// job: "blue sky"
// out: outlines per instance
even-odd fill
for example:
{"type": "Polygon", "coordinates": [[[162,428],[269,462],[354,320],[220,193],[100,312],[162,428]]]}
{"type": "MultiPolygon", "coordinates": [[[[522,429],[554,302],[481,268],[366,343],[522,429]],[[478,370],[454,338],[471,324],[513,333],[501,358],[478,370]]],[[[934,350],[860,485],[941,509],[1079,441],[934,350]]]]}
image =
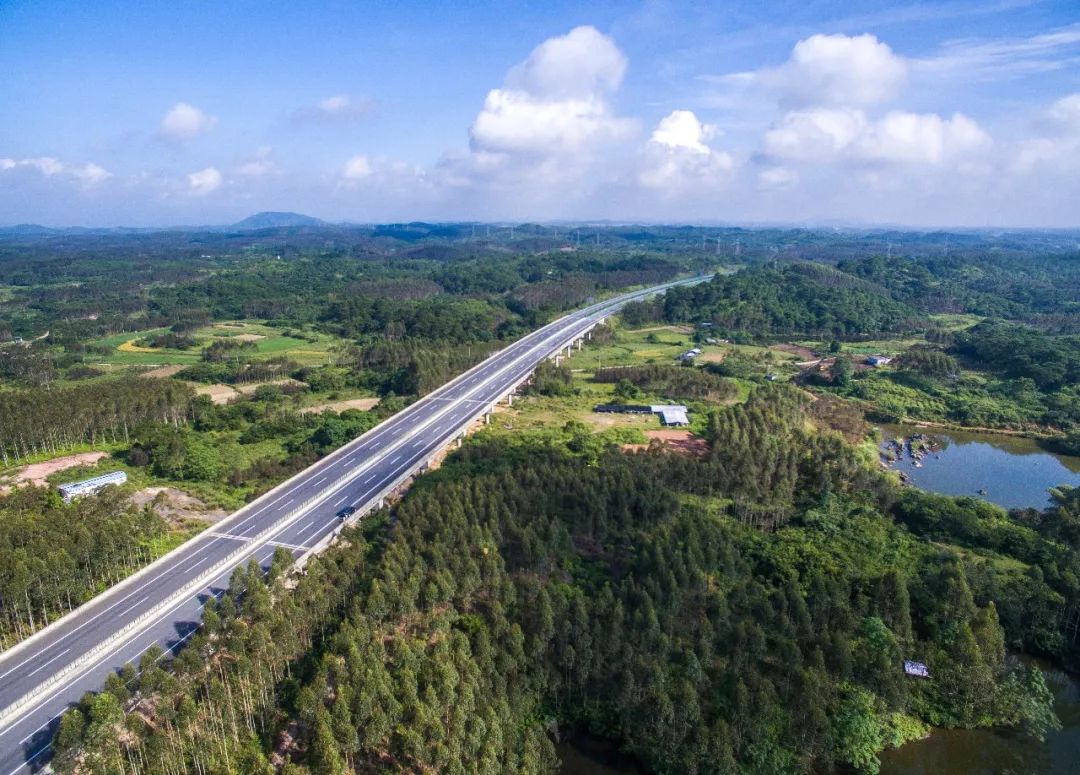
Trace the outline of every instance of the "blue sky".
{"type": "Polygon", "coordinates": [[[450,3],[84,2],[4,0],[0,7],[0,224],[143,225],[228,222],[258,210],[283,209],[360,222],[424,219],[834,223],[995,226],[1078,226],[1080,218],[1080,9],[1075,0],[968,2],[825,2],[450,3]]]}

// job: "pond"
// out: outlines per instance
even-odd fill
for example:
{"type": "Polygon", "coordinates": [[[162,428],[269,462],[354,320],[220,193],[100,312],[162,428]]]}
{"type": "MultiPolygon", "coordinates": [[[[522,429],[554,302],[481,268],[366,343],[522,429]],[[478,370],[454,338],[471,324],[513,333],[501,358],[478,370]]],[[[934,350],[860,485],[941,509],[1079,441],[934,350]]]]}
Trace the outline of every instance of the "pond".
{"type": "MultiPolygon", "coordinates": [[[[1055,698],[1055,710],[1062,723],[1062,729],[1049,733],[1045,742],[1039,742],[1007,730],[936,730],[927,738],[881,754],[881,775],[940,775],[944,774],[971,775],[1064,775],[1080,771],[1080,685],[1074,677],[1054,667],[1039,663],[1055,698]]],[[[578,733],[569,740],[565,738],[556,746],[562,764],[559,775],[642,775],[645,771],[631,758],[620,755],[612,744],[584,733],[578,733]]]]}
{"type": "Polygon", "coordinates": [[[1051,453],[1031,439],[1004,435],[891,425],[882,427],[885,438],[882,448],[887,449],[895,439],[910,441],[915,434],[923,434],[931,448],[917,460],[909,443],[903,444],[903,452],[892,467],[903,474],[909,482],[925,490],[951,495],[979,496],[1006,508],[1042,508],[1049,504],[1048,490],[1059,485],[1080,486],[1080,458],[1051,453]]]}
{"type": "Polygon", "coordinates": [[[941,773],[962,773],[966,775],[1064,775],[1077,772],[1080,767],[1080,687],[1075,678],[1057,669],[1043,665],[1048,685],[1055,694],[1055,709],[1062,724],[1062,729],[1048,734],[1046,741],[1042,743],[1006,730],[935,730],[927,739],[910,743],[899,749],[884,752],[880,757],[882,762],[881,775],[937,775],[941,773]]]}

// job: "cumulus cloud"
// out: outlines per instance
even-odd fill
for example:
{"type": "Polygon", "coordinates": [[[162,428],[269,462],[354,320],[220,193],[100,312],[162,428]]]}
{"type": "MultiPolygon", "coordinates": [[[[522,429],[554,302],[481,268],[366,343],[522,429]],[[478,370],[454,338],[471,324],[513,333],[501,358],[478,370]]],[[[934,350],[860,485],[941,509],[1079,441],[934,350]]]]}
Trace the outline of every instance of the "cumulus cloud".
{"type": "Polygon", "coordinates": [[[371,177],[374,173],[374,168],[368,157],[362,154],[359,154],[349,159],[342,168],[341,175],[347,181],[360,181],[371,177]]]}
{"type": "Polygon", "coordinates": [[[721,181],[734,166],[733,159],[728,153],[712,149],[706,141],[720,133],[714,125],[703,124],[693,112],[686,110],[675,110],[660,121],[652,133],[645,152],[645,165],[639,174],[639,181],[647,187],[665,189],[671,192],[682,192],[689,186],[697,187],[714,185],[721,181]]]}
{"type": "Polygon", "coordinates": [[[172,106],[162,119],[159,129],[160,135],[167,140],[177,142],[189,140],[214,128],[217,122],[217,117],[208,115],[198,108],[185,102],[179,102],[172,106]]]}
{"type": "Polygon", "coordinates": [[[1080,93],[1074,93],[1057,100],[1050,108],[1048,112],[1050,117],[1059,128],[1070,133],[1080,133],[1080,93]]]}
{"type": "Polygon", "coordinates": [[[1044,126],[1048,130],[1043,136],[1028,138],[1020,142],[1010,166],[1013,172],[1027,174],[1038,171],[1075,173],[1080,167],[1080,93],[1074,93],[1061,98],[1052,104],[1046,111],[1044,126]]]}
{"type": "Polygon", "coordinates": [[[249,178],[257,178],[280,173],[277,165],[273,158],[273,147],[266,145],[257,149],[254,154],[236,169],[236,174],[249,178]]]}
{"type": "Polygon", "coordinates": [[[946,120],[937,115],[894,111],[877,120],[870,120],[860,108],[813,108],[786,113],[777,126],[767,132],[762,140],[766,158],[813,163],[830,163],[844,160],[865,163],[938,165],[972,156],[988,149],[992,144],[988,135],[971,119],[958,113],[946,120]]]}
{"type": "Polygon", "coordinates": [[[797,42],[788,61],[779,67],[765,69],[752,75],[751,79],[779,92],[782,103],[790,107],[851,105],[866,106],[889,100],[898,94],[907,82],[909,66],[905,59],[895,54],[889,46],[870,33],[855,36],[818,34],[797,42]]]}
{"type": "Polygon", "coordinates": [[[650,137],[650,142],[670,150],[687,150],[700,154],[708,154],[712,151],[704,142],[719,133],[715,125],[701,123],[694,112],[686,110],[675,110],[660,121],[650,137]]]}
{"type": "Polygon", "coordinates": [[[601,143],[629,138],[636,130],[636,121],[615,116],[607,99],[621,84],[628,62],[613,40],[590,26],[577,27],[564,36],[549,39],[536,47],[527,59],[509,72],[503,87],[491,90],[470,130],[471,145],[474,151],[485,153],[550,155],[577,153],[601,143]]]}
{"type": "Polygon", "coordinates": [[[777,91],[777,106],[782,112],[762,137],[759,159],[770,166],[759,174],[759,185],[766,188],[789,187],[801,179],[797,167],[828,168],[840,174],[853,167],[865,172],[875,167],[938,167],[968,172],[981,169],[993,144],[989,134],[972,119],[958,111],[949,118],[935,113],[919,113],[897,109],[874,115],[874,105],[899,97],[908,79],[910,63],[872,35],[815,35],[797,43],[785,64],[750,75],[777,91]]]}
{"type": "Polygon", "coordinates": [[[373,111],[375,107],[374,101],[368,98],[359,98],[346,94],[337,94],[322,99],[311,105],[294,110],[291,115],[292,120],[297,123],[332,123],[339,122],[343,123],[356,120],[365,117],[373,111]]]}
{"type": "Polygon", "coordinates": [[[100,183],[113,176],[106,169],[94,163],[90,162],[80,165],[69,165],[54,157],[36,157],[22,159],[0,158],[0,171],[24,169],[33,170],[46,178],[63,177],[75,180],[89,187],[100,183]]]}
{"type": "Polygon", "coordinates": [[[198,196],[204,196],[220,188],[224,181],[222,174],[214,167],[211,166],[199,171],[187,174],[188,188],[189,193],[198,196]]]}

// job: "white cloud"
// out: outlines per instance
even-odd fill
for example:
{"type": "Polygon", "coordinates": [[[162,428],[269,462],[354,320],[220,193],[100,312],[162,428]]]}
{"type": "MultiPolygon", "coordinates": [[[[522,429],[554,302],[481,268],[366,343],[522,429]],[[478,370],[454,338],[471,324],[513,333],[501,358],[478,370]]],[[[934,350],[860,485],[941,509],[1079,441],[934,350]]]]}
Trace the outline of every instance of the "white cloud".
{"type": "Polygon", "coordinates": [[[349,108],[351,104],[351,99],[346,95],[335,95],[322,100],[317,105],[318,109],[328,114],[339,113],[349,108]]]}
{"type": "Polygon", "coordinates": [[[1013,173],[1028,174],[1037,171],[1053,174],[1065,173],[1070,175],[1080,169],[1080,93],[1074,93],[1061,98],[1051,105],[1046,112],[1045,126],[1049,131],[1041,137],[1028,138],[1020,142],[1010,166],[1013,173]]]}
{"type": "Polygon", "coordinates": [[[619,88],[627,68],[627,60],[611,38],[602,34],[592,26],[578,26],[564,36],[549,38],[534,49],[526,61],[513,68],[505,79],[507,88],[528,93],[536,97],[553,100],[589,98],[596,95],[612,93],[619,88]]]}
{"type": "Polygon", "coordinates": [[[220,188],[223,182],[223,176],[215,167],[208,167],[204,169],[187,175],[188,187],[190,193],[198,196],[204,196],[220,188]]]}
{"type": "Polygon", "coordinates": [[[958,113],[946,120],[938,115],[893,111],[878,120],[870,120],[860,108],[811,108],[785,114],[778,125],[766,133],[763,140],[763,148],[766,158],[820,164],[848,161],[861,163],[938,165],[971,157],[989,149],[992,144],[990,138],[972,119],[958,113]]]}
{"type": "Polygon", "coordinates": [[[650,142],[671,149],[687,149],[704,155],[712,151],[704,142],[719,132],[714,125],[702,124],[693,112],[686,110],[675,110],[659,122],[650,138],[650,142]]]}
{"type": "Polygon", "coordinates": [[[69,165],[54,157],[37,157],[16,160],[9,158],[0,159],[0,171],[15,170],[21,168],[32,169],[44,176],[50,178],[60,176],[76,180],[88,187],[98,184],[111,177],[111,173],[97,164],[90,162],[80,165],[69,165]]]}
{"type": "Polygon", "coordinates": [[[359,181],[371,177],[374,173],[374,168],[367,156],[360,154],[349,159],[345,164],[342,170],[342,177],[348,181],[359,181]]]}
{"type": "Polygon", "coordinates": [[[162,119],[159,129],[160,135],[169,141],[182,141],[189,140],[212,129],[217,124],[217,118],[206,114],[198,108],[185,102],[180,102],[172,106],[162,119]]]}
{"type": "Polygon", "coordinates": [[[365,117],[375,109],[375,102],[368,98],[359,98],[346,94],[337,94],[319,100],[314,104],[294,110],[291,114],[292,121],[299,124],[322,123],[346,123],[365,117]]]}
{"type": "Polygon", "coordinates": [[[608,96],[619,87],[626,69],[626,58],[611,39],[591,27],[579,27],[564,36],[549,39],[535,48],[526,61],[513,68],[508,75],[504,87],[491,90],[470,130],[471,145],[475,152],[548,156],[559,154],[576,154],[602,143],[623,140],[633,135],[637,127],[636,121],[614,115],[608,102],[608,96]]]}
{"type": "Polygon", "coordinates": [[[740,74],[737,78],[760,83],[779,92],[783,104],[794,107],[808,106],[871,105],[891,99],[904,87],[908,76],[908,62],[895,54],[889,46],[870,34],[854,36],[818,34],[797,42],[788,61],[779,67],[765,69],[752,74],[740,74]]]}
{"type": "Polygon", "coordinates": [[[1030,36],[987,40],[961,39],[947,43],[937,55],[912,61],[912,70],[932,84],[942,78],[961,79],[968,84],[973,80],[993,81],[1061,70],[1075,64],[1077,53],[1080,49],[1080,21],[1051,31],[1030,36]]]}
{"type": "Polygon", "coordinates": [[[236,169],[236,174],[250,178],[257,178],[278,173],[279,169],[273,158],[273,147],[266,145],[257,149],[253,155],[236,169]]]}
{"type": "Polygon", "coordinates": [[[791,188],[799,182],[800,178],[799,174],[795,171],[784,167],[771,167],[761,171],[758,175],[758,179],[759,187],[766,189],[784,189],[791,188]]]}
{"type": "Polygon", "coordinates": [[[606,103],[598,97],[565,99],[550,101],[524,92],[495,89],[488,94],[481,112],[476,119],[470,132],[474,148],[492,152],[529,153],[549,154],[581,151],[602,141],[623,139],[631,135],[637,126],[633,121],[612,116],[606,103]]]}
{"type": "Polygon", "coordinates": [[[78,179],[88,185],[93,185],[101,182],[111,177],[110,173],[102,167],[93,163],[87,163],[81,167],[71,168],[70,173],[78,179]]]}
{"type": "Polygon", "coordinates": [[[692,111],[676,110],[660,121],[651,136],[645,151],[645,163],[638,176],[639,182],[646,187],[665,190],[669,194],[685,193],[687,189],[715,186],[728,176],[735,163],[728,153],[712,149],[705,141],[719,133],[715,127],[701,122],[692,111]]]}
{"type": "Polygon", "coordinates": [[[1073,93],[1058,100],[1050,107],[1049,116],[1059,128],[1067,132],[1080,133],[1080,93],[1073,93]]]}

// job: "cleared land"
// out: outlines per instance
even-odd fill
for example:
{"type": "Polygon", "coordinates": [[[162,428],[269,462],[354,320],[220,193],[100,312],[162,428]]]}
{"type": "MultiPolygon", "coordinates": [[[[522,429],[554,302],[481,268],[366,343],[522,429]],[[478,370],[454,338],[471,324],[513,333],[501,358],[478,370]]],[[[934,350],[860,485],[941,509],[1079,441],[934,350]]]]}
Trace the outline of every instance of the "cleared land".
{"type": "Polygon", "coordinates": [[[8,475],[10,479],[6,484],[0,487],[0,494],[5,494],[11,491],[11,485],[22,485],[45,486],[50,475],[71,468],[86,466],[92,466],[102,459],[108,457],[108,453],[103,451],[95,451],[74,454],[56,458],[46,461],[25,465],[14,470],[8,475]]]}

